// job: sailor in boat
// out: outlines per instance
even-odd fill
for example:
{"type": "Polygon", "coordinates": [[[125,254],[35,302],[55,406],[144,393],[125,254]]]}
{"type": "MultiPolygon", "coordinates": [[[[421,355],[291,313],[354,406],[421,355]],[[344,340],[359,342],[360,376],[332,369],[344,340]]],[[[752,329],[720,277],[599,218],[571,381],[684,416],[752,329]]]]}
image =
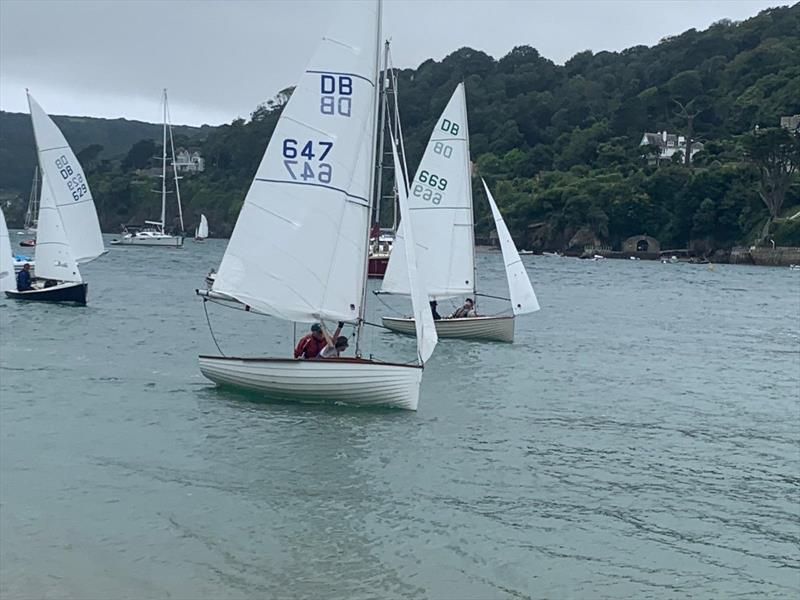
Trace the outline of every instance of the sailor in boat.
{"type": "Polygon", "coordinates": [[[339,335],[344,324],[340,322],[335,334],[332,337],[325,328],[323,323],[322,330],[326,340],[326,345],[320,352],[317,358],[324,359],[339,358],[341,352],[345,351],[349,345],[347,337],[339,335]]]}
{"type": "Polygon", "coordinates": [[[470,298],[466,298],[463,306],[459,308],[452,314],[450,318],[461,318],[476,317],[477,315],[474,309],[474,301],[470,298]]]}
{"type": "MultiPolygon", "coordinates": [[[[327,341],[325,336],[324,327],[321,323],[314,323],[311,327],[311,332],[302,338],[298,343],[294,351],[294,359],[310,359],[317,358],[320,353],[326,347],[327,341]]],[[[344,322],[339,322],[334,338],[338,337],[344,325],[344,322]]]]}
{"type": "Polygon", "coordinates": [[[30,272],[30,263],[25,263],[22,270],[18,273],[17,278],[17,291],[27,291],[32,289],[32,282],[30,272]]]}
{"type": "Polygon", "coordinates": [[[432,314],[433,319],[435,320],[439,320],[442,318],[441,317],[438,312],[437,309],[438,304],[436,300],[432,300],[431,302],[430,300],[430,306],[432,314]]]}

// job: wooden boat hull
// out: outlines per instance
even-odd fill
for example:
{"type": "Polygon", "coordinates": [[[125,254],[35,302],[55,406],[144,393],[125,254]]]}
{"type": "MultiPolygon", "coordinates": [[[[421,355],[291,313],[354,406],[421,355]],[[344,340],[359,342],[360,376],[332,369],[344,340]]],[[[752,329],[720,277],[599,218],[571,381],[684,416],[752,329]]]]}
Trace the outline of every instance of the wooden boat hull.
{"type": "Polygon", "coordinates": [[[149,239],[132,237],[128,238],[124,237],[110,241],[111,245],[126,246],[157,247],[172,247],[177,248],[183,246],[184,237],[175,236],[173,237],[155,238],[149,239]]]}
{"type": "Polygon", "coordinates": [[[66,282],[47,288],[37,288],[25,291],[9,290],[5,292],[7,297],[16,300],[48,302],[69,302],[76,303],[80,305],[86,305],[88,289],[88,284],[83,282],[66,282]]]}
{"type": "MultiPolygon", "coordinates": [[[[515,317],[511,316],[501,316],[499,317],[476,317],[453,319],[441,319],[435,321],[436,330],[439,338],[453,338],[507,342],[514,342],[515,317]]],[[[382,317],[383,326],[396,332],[412,335],[416,334],[414,318],[402,318],[382,317]]]]}
{"type": "Polygon", "coordinates": [[[422,366],[385,363],[356,359],[300,360],[273,358],[251,358],[206,356],[200,355],[199,360],[200,370],[204,376],[221,386],[228,386],[261,393],[267,398],[284,401],[331,403],[340,403],[356,406],[390,407],[411,410],[417,410],[422,374],[422,366]]]}

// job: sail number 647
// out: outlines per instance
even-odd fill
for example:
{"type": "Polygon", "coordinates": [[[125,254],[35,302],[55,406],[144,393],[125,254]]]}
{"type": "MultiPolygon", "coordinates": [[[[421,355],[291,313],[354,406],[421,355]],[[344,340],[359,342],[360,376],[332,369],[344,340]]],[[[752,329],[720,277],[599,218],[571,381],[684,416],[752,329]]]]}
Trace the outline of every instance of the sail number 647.
{"type": "Polygon", "coordinates": [[[282,147],[283,161],[288,173],[293,180],[300,178],[304,181],[317,180],[321,183],[330,183],[332,178],[332,168],[330,164],[322,162],[333,147],[333,142],[323,141],[314,142],[310,140],[301,145],[296,139],[286,138],[283,142],[282,147]],[[318,161],[316,165],[312,162],[315,158],[318,161]]]}

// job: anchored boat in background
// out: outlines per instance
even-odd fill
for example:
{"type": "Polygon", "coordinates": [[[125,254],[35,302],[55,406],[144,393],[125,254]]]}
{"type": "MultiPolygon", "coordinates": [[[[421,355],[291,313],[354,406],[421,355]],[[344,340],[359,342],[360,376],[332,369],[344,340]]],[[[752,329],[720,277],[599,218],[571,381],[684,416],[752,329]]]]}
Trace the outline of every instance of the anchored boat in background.
{"type": "MultiPolygon", "coordinates": [[[[418,403],[424,363],[430,356],[438,340],[424,293],[418,286],[414,243],[403,249],[416,321],[417,364],[400,364],[362,358],[362,343],[365,308],[371,195],[374,183],[379,76],[380,3],[350,4],[317,49],[278,122],[249,191],[211,290],[197,290],[203,298],[239,302],[249,311],[265,313],[289,321],[307,323],[325,320],[356,324],[356,357],[335,359],[241,358],[218,356],[199,356],[200,371],[215,383],[262,392],[267,397],[281,400],[338,402],[354,405],[387,406],[416,410],[418,403]],[[302,242],[315,239],[313,246],[302,242]]],[[[392,154],[396,172],[402,174],[396,153],[392,154]]],[[[401,211],[406,203],[404,188],[401,193],[401,211]]]]}
{"type": "Polygon", "coordinates": [[[79,162],[59,129],[29,93],[28,98],[41,175],[41,186],[38,216],[38,241],[36,249],[36,275],[29,290],[4,290],[7,296],[18,300],[86,303],[88,285],[83,280],[77,265],[96,259],[105,252],[97,214],[89,186],[79,162]]]}
{"type": "MultiPolygon", "coordinates": [[[[409,201],[411,218],[400,222],[392,254],[380,293],[408,295],[410,291],[407,281],[405,258],[401,248],[408,244],[408,232],[413,229],[420,263],[421,279],[431,301],[462,296],[476,296],[474,228],[469,141],[464,83],[457,87],[436,125],[411,186],[409,201]]],[[[439,319],[434,322],[439,337],[513,342],[516,316],[539,310],[539,304],[513,241],[490,192],[483,183],[499,235],[511,298],[512,315],[484,316],[439,319]]],[[[382,322],[386,328],[402,333],[414,334],[415,323],[413,318],[383,317],[382,322]]]]}
{"type": "Polygon", "coordinates": [[[181,204],[179,178],[176,167],[174,143],[168,105],[167,89],[163,89],[163,116],[161,192],[161,213],[159,221],[145,221],[145,227],[137,227],[127,226],[123,228],[123,234],[121,238],[112,240],[111,245],[132,246],[182,247],[184,240],[183,235],[174,235],[166,231],[166,215],[167,195],[172,192],[167,189],[167,138],[169,137],[171,160],[174,182],[178,215],[180,223],[180,231],[184,232],[184,225],[181,204]]]}

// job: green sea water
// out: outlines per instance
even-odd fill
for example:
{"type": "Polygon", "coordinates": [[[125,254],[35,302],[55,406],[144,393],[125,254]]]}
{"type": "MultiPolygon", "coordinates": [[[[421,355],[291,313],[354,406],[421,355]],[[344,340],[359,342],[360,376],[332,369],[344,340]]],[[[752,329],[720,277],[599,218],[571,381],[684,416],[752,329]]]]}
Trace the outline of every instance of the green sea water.
{"type": "MultiPolygon", "coordinates": [[[[215,352],[202,302],[192,293],[225,251],[222,239],[177,249],[116,248],[82,270],[89,284],[89,306],[83,308],[0,300],[0,595],[4,598],[724,598],[796,598],[800,593],[800,272],[784,269],[633,262],[524,257],[543,310],[518,319],[515,344],[442,340],[425,369],[419,412],[267,403],[255,396],[218,389],[197,371],[197,354],[215,352]]],[[[207,316],[225,354],[289,356],[295,332],[289,323],[210,305],[207,316]]],[[[368,327],[366,349],[382,359],[413,360],[414,340],[368,327]]],[[[487,294],[507,295],[501,256],[494,251],[478,255],[478,286],[487,294]]],[[[403,299],[372,300],[370,319],[409,311],[403,299]]],[[[502,301],[480,300],[479,311],[503,311],[502,301]]]]}

